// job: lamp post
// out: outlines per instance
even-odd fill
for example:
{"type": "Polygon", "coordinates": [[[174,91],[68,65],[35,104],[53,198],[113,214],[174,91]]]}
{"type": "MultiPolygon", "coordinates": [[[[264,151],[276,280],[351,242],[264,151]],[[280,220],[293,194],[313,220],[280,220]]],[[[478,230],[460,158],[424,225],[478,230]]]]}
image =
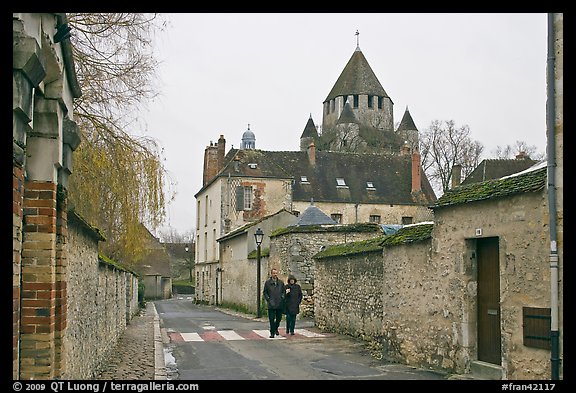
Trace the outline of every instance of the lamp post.
{"type": "MultiPolygon", "coordinates": [[[[191,284],[192,282],[192,270],[193,265],[192,260],[192,255],[190,252],[189,261],[189,278],[191,284]]],[[[191,251],[188,245],[186,245],[185,248],[186,253],[188,253],[191,251]]]]}
{"type": "Polygon", "coordinates": [[[264,234],[259,227],[254,234],[255,240],[257,247],[257,317],[260,318],[261,316],[261,302],[260,298],[261,294],[260,288],[261,282],[261,242],[262,244],[264,234]]]}

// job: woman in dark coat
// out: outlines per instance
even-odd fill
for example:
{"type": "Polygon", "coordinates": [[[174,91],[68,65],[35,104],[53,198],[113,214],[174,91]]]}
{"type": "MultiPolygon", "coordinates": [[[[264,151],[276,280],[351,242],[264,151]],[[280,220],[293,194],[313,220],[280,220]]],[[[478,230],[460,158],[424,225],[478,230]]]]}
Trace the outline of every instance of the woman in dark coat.
{"type": "Polygon", "coordinates": [[[285,298],[285,302],[286,310],[285,308],[286,318],[286,334],[294,335],[295,324],[297,315],[300,312],[299,307],[303,297],[302,292],[300,285],[296,283],[297,279],[292,275],[288,276],[288,281],[285,287],[286,293],[285,298]]]}

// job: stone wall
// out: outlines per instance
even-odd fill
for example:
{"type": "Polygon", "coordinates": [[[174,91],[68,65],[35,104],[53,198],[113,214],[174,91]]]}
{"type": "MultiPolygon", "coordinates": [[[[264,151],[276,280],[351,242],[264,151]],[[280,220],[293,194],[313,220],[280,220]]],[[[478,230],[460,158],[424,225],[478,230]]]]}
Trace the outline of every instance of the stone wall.
{"type": "Polygon", "coordinates": [[[69,220],[68,231],[69,236],[67,245],[68,255],[67,283],[68,287],[68,324],[64,337],[63,355],[66,365],[63,379],[89,379],[93,377],[103,362],[114,348],[130,320],[138,311],[138,278],[131,273],[98,259],[98,239],[92,231],[73,217],[69,220]]]}
{"type": "Polygon", "coordinates": [[[315,278],[315,266],[313,256],[323,248],[332,245],[363,240],[377,236],[378,232],[371,232],[321,231],[323,232],[289,233],[271,237],[270,252],[270,256],[268,262],[268,272],[273,267],[279,269],[279,277],[286,281],[289,274],[294,274],[302,288],[303,294],[303,300],[301,304],[301,316],[305,317],[314,316],[315,278]]]}
{"type": "MultiPolygon", "coordinates": [[[[498,238],[498,253],[500,276],[501,367],[503,379],[545,379],[550,373],[550,350],[524,345],[523,307],[550,308],[550,270],[548,261],[548,213],[545,190],[436,209],[432,236],[426,240],[384,247],[382,254],[376,251],[344,256],[323,257],[315,261],[314,313],[316,323],[319,327],[360,337],[381,344],[383,356],[393,361],[420,367],[458,373],[469,372],[472,362],[478,359],[477,348],[477,279],[476,244],[478,238],[498,238]]],[[[293,261],[288,244],[294,247],[301,243],[284,241],[284,260],[293,261]]],[[[318,241],[312,242],[307,246],[318,247],[318,241]]]]}
{"type": "Polygon", "coordinates": [[[382,283],[383,269],[381,252],[372,252],[351,257],[338,257],[315,260],[316,278],[314,290],[314,311],[315,323],[319,328],[363,338],[370,340],[378,340],[381,335],[381,330],[383,314],[383,287],[382,283]]]}
{"type": "Polygon", "coordinates": [[[497,237],[499,241],[501,338],[503,375],[505,379],[546,379],[550,374],[550,350],[528,347],[523,344],[523,324],[522,317],[523,307],[550,308],[550,272],[548,260],[549,248],[548,213],[546,191],[519,194],[515,196],[488,201],[482,201],[443,208],[435,211],[436,220],[433,233],[432,262],[445,270],[442,280],[449,284],[446,302],[453,305],[455,329],[463,346],[463,360],[476,359],[476,296],[477,280],[474,267],[469,269],[470,252],[475,250],[476,229],[482,229],[482,237],[497,237]]]}

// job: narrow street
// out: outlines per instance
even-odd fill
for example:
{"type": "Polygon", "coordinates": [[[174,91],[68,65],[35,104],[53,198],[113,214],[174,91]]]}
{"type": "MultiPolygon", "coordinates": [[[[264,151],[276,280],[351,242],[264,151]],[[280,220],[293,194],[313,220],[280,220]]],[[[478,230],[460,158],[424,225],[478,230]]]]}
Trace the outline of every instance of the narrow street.
{"type": "Polygon", "coordinates": [[[348,336],[325,333],[314,327],[312,320],[297,320],[295,336],[285,335],[284,320],[279,330],[280,336],[269,338],[267,317],[257,319],[251,316],[236,314],[210,306],[194,304],[186,295],[154,302],[159,317],[168,379],[173,380],[341,380],[445,380],[447,375],[396,364],[389,364],[372,356],[366,343],[348,336]]]}

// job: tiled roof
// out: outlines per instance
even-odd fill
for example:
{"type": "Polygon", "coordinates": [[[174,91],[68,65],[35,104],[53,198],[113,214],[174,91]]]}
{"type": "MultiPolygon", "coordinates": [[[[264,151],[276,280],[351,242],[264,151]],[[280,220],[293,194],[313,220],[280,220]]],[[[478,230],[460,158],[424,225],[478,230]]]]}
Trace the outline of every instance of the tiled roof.
{"type": "Polygon", "coordinates": [[[470,184],[484,181],[492,179],[497,179],[526,169],[536,164],[537,161],[529,159],[485,159],[460,183],[463,185],[470,184]]]}
{"type": "MultiPolygon", "coordinates": [[[[306,151],[283,151],[239,150],[231,149],[225,157],[226,165],[218,176],[223,177],[249,177],[293,179],[293,201],[331,202],[393,204],[415,204],[411,191],[412,164],[410,155],[401,156],[395,155],[349,153],[325,151],[316,151],[315,165],[311,165],[306,151]],[[336,178],[344,178],[345,186],[337,186],[336,178]],[[235,170],[234,157],[239,158],[238,171],[235,170]],[[309,182],[301,182],[301,176],[306,176],[309,182]],[[370,190],[366,182],[371,182],[374,187],[370,190]]],[[[429,203],[433,203],[436,197],[423,171],[422,173],[422,190],[429,203]]]]}
{"type": "Polygon", "coordinates": [[[338,119],[337,124],[346,123],[359,123],[359,122],[351,108],[350,104],[347,101],[340,116],[338,119]]]}
{"type": "Polygon", "coordinates": [[[296,226],[319,225],[334,224],[338,223],[327,215],[320,209],[313,205],[309,205],[299,217],[297,221],[294,225],[296,226]]]}
{"type": "Polygon", "coordinates": [[[387,94],[374,73],[365,57],[361,51],[356,50],[353,54],[328,95],[324,102],[331,100],[338,96],[357,94],[363,94],[388,97],[387,94]]]}
{"type": "Polygon", "coordinates": [[[417,130],[417,128],[408,110],[408,108],[406,108],[406,109],[400,124],[398,128],[398,131],[407,130],[417,130]]]}
{"type": "Polygon", "coordinates": [[[301,136],[301,138],[306,137],[312,137],[317,138],[318,136],[317,130],[312,118],[313,117],[310,117],[307,122],[303,132],[301,136]]]}
{"type": "Polygon", "coordinates": [[[465,203],[503,197],[519,193],[539,191],[545,187],[547,174],[546,167],[537,169],[515,176],[489,180],[482,182],[459,186],[449,190],[436,201],[437,202],[429,207],[436,208],[465,203]]]}

